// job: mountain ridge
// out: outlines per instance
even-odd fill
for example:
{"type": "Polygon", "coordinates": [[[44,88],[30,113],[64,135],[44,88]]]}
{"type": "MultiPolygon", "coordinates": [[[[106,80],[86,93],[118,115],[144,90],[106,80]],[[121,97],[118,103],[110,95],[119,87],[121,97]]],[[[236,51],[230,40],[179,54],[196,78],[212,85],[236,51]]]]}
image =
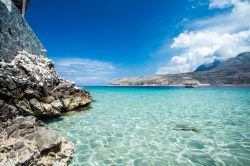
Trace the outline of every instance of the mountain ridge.
{"type": "Polygon", "coordinates": [[[218,66],[219,64],[224,63],[222,61],[218,60],[214,60],[213,62],[205,64],[203,64],[197,67],[193,72],[206,71],[211,70],[218,66]]]}
{"type": "Polygon", "coordinates": [[[116,86],[184,86],[187,79],[192,82],[198,82],[199,85],[250,85],[250,52],[245,52],[240,54],[235,57],[228,59],[212,69],[207,71],[201,71],[185,73],[174,74],[162,75],[147,76],[137,77],[128,77],[119,79],[115,81],[111,82],[111,85],[116,86]]]}

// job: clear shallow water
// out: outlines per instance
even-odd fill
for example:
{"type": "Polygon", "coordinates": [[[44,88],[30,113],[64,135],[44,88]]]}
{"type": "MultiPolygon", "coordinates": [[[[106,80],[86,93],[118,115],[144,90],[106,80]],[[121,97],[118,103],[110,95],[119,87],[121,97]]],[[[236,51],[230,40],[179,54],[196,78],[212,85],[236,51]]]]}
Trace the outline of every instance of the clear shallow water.
{"type": "Polygon", "coordinates": [[[85,111],[80,112],[70,113],[60,119],[51,120],[46,124],[66,138],[75,145],[75,152],[74,157],[70,165],[133,165],[140,166],[153,165],[157,166],[176,165],[230,165],[234,166],[241,165],[245,166],[250,165],[250,88],[217,87],[188,89],[183,88],[165,87],[154,87],[150,88],[144,87],[86,87],[92,94],[94,101],[91,108],[85,111]]]}

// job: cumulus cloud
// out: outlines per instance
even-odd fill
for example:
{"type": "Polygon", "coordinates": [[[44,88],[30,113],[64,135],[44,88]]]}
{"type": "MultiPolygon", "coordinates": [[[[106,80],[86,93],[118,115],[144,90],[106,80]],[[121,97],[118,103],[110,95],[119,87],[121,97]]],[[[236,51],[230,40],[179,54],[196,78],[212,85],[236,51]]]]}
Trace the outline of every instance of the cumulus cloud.
{"type": "Polygon", "coordinates": [[[186,30],[173,39],[171,47],[173,49],[181,50],[181,53],[179,55],[173,56],[169,63],[165,66],[159,67],[157,74],[162,74],[177,73],[188,72],[192,71],[200,65],[204,63],[209,63],[216,59],[224,60],[228,58],[233,57],[242,52],[250,51],[250,2],[241,0],[211,0],[209,6],[211,10],[215,8],[223,10],[225,8],[231,8],[229,13],[219,15],[209,18],[192,22],[191,31],[186,30]]]}
{"type": "Polygon", "coordinates": [[[56,67],[60,75],[71,81],[75,81],[77,85],[99,85],[108,83],[110,79],[113,75],[115,73],[118,71],[111,63],[100,61],[88,59],[72,58],[68,58],[64,59],[61,59],[55,60],[56,67]]]}

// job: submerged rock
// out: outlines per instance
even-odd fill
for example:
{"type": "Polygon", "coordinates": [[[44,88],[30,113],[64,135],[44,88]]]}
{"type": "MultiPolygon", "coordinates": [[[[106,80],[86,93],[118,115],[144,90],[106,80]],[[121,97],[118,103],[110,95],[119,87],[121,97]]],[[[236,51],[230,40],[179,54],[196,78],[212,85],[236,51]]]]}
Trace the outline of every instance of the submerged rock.
{"type": "Polygon", "coordinates": [[[177,125],[172,129],[175,130],[190,131],[197,132],[195,133],[199,133],[203,132],[203,130],[199,128],[193,127],[193,126],[178,124],[180,125],[177,125]]]}

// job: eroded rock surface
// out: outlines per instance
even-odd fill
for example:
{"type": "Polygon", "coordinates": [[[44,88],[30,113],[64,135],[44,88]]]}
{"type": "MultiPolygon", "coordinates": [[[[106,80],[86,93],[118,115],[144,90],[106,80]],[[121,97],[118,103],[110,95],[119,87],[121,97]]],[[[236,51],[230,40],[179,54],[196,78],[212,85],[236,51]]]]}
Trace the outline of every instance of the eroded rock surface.
{"type": "Polygon", "coordinates": [[[59,116],[64,112],[74,110],[88,105],[92,100],[90,93],[84,90],[77,88],[71,83],[58,75],[51,60],[43,57],[39,57],[22,51],[18,53],[10,63],[0,62],[0,165],[67,165],[73,153],[73,146],[53,131],[45,127],[43,122],[36,118],[41,118],[59,116]]]}
{"type": "MultiPolygon", "coordinates": [[[[18,111],[16,114],[25,115],[33,115],[37,117],[52,116],[58,116],[64,111],[70,111],[89,104],[92,100],[90,94],[86,91],[81,89],[75,88],[73,84],[59,76],[55,70],[54,65],[52,61],[46,58],[38,57],[34,55],[23,52],[19,52],[17,56],[13,59],[11,63],[0,62],[0,99],[11,105],[16,107],[18,111]]],[[[1,108],[1,102],[0,105],[1,108]]]]}
{"type": "Polygon", "coordinates": [[[0,165],[66,165],[72,156],[73,152],[73,146],[66,141],[58,135],[53,131],[45,127],[43,122],[38,120],[34,116],[30,116],[24,117],[20,116],[11,121],[3,122],[2,123],[5,127],[0,133],[0,165]]]}

